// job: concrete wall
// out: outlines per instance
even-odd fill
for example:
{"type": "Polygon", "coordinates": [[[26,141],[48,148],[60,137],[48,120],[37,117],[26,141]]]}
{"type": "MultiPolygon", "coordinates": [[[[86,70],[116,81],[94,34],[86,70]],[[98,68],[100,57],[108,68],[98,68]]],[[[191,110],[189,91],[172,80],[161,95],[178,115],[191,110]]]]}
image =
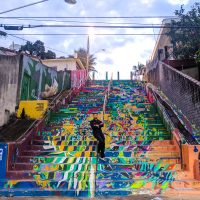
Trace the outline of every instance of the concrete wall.
{"type": "Polygon", "coordinates": [[[193,67],[195,68],[186,69],[182,70],[183,73],[197,80],[200,80],[199,73],[199,68],[197,67],[193,67]]]}
{"type": "Polygon", "coordinates": [[[164,60],[163,62],[167,64],[189,76],[197,80],[200,80],[200,64],[198,63],[193,59],[184,59],[180,60],[164,60]]]}
{"type": "Polygon", "coordinates": [[[7,122],[8,119],[10,114],[14,112],[15,112],[15,108],[17,103],[18,84],[19,72],[19,60],[20,62],[19,56],[10,56],[0,55],[0,126],[7,122]]]}

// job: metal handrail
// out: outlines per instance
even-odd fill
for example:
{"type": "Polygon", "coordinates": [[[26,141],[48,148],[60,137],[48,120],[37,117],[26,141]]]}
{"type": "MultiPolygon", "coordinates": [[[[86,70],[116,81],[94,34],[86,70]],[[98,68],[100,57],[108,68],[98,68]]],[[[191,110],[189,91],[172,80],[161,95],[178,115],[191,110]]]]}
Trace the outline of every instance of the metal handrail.
{"type": "MultiPolygon", "coordinates": [[[[15,144],[25,141],[21,138],[24,138],[25,135],[27,135],[27,133],[31,131],[31,129],[35,127],[36,124],[43,120],[47,117],[48,113],[46,113],[43,118],[39,120],[35,120],[29,127],[16,141],[8,142],[8,144],[15,144]]],[[[64,91],[60,92],[54,99],[51,103],[58,99],[59,96],[60,98],[60,94],[64,91]]],[[[53,110],[53,108],[49,108],[48,111],[45,112],[47,112],[53,110]]],[[[73,89],[70,89],[69,93],[70,92],[70,93],[73,91],[71,91],[73,89]]],[[[68,94],[66,97],[67,97],[70,95],[68,94]]]]}
{"type": "MultiPolygon", "coordinates": [[[[156,100],[157,105],[160,109],[162,113],[163,117],[166,122],[170,122],[168,123],[169,125],[171,130],[170,130],[171,132],[175,129],[175,125],[174,124],[167,113],[164,107],[160,102],[155,94],[155,93],[152,89],[152,94],[153,92],[154,97],[156,100]]],[[[184,141],[184,139],[180,136],[182,135],[179,135],[180,139],[180,141],[177,141],[178,144],[181,149],[181,145],[179,144],[180,142],[183,143],[184,141]]]]}

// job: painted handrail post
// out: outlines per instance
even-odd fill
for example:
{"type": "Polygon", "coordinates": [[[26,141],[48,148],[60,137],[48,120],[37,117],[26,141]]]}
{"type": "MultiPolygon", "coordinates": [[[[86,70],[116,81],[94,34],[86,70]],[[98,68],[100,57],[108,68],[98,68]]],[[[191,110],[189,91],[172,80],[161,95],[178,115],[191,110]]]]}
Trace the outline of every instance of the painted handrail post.
{"type": "Polygon", "coordinates": [[[7,164],[6,165],[7,161],[8,145],[5,143],[0,143],[0,175],[1,179],[6,178],[7,164]]]}
{"type": "Polygon", "coordinates": [[[93,82],[95,79],[95,72],[93,72],[93,82]]]}
{"type": "Polygon", "coordinates": [[[112,80],[112,76],[111,74],[111,78],[108,84],[107,91],[106,89],[104,100],[103,109],[102,116],[102,120],[104,123],[104,117],[105,113],[106,105],[108,101],[108,99],[110,92],[112,80]]]}
{"type": "Polygon", "coordinates": [[[106,70],[106,82],[108,79],[108,72],[106,70]]]}

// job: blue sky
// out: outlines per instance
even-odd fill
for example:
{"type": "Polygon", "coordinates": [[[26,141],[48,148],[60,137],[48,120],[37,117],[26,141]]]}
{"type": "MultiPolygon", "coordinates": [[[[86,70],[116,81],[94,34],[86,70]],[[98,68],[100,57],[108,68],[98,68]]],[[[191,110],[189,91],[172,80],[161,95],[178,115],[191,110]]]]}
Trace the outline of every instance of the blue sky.
{"type": "MultiPolygon", "coordinates": [[[[59,17],[79,16],[83,17],[94,16],[106,16],[110,17],[133,16],[173,16],[176,9],[180,9],[180,5],[184,4],[187,11],[196,1],[190,0],[77,0],[77,4],[71,5],[64,3],[64,0],[50,0],[46,2],[16,11],[1,15],[1,17],[8,16],[27,16],[34,17],[39,16],[50,17],[61,16],[59,17]]],[[[115,79],[117,75],[117,71],[120,71],[120,79],[129,79],[131,70],[133,65],[137,65],[138,62],[145,64],[150,57],[156,41],[156,36],[152,35],[153,36],[97,36],[91,37],[90,46],[91,44],[90,53],[96,53],[97,61],[96,69],[98,70],[97,78],[105,78],[105,71],[109,71],[109,77],[112,71],[115,79]],[[106,52],[99,51],[104,48],[106,52]]],[[[21,37],[33,42],[38,39],[43,41],[47,46],[63,52],[64,53],[56,52],[57,56],[66,56],[70,54],[73,54],[74,50],[80,47],[86,47],[87,41],[87,36],[22,36],[21,37]]],[[[92,29],[88,30],[87,28],[39,28],[35,29],[28,29],[16,32],[22,34],[29,33],[109,33],[156,33],[160,30],[146,29],[92,29]]],[[[70,24],[66,21],[90,22],[125,23],[135,23],[158,24],[162,23],[162,19],[90,19],[84,18],[86,19],[62,19],[61,22],[13,20],[0,19],[0,24],[70,24]]],[[[1,2],[0,12],[38,1],[36,0],[5,0],[1,2]]],[[[9,36],[6,38],[0,38],[0,46],[8,47],[13,42],[20,44],[24,44],[24,41],[9,36]]],[[[6,31],[9,33],[17,33],[14,31],[6,31]]],[[[1,27],[0,30],[4,30],[1,27]]]]}

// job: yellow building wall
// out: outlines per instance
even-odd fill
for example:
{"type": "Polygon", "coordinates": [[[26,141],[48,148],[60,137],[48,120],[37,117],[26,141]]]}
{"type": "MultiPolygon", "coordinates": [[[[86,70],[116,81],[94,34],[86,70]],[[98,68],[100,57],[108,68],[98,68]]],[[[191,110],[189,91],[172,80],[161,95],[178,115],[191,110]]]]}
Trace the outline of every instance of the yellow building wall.
{"type": "Polygon", "coordinates": [[[33,119],[39,119],[43,118],[44,114],[48,108],[48,101],[44,100],[36,100],[34,101],[20,101],[19,108],[17,112],[17,117],[21,118],[20,117],[23,109],[23,107],[25,111],[25,115],[30,118],[33,119]]]}

